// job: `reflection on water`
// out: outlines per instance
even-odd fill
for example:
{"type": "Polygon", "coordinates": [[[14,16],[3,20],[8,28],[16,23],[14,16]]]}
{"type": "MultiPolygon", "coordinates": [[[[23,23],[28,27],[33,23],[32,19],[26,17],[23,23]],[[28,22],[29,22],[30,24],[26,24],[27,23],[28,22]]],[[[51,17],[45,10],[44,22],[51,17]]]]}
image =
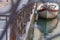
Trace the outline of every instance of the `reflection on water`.
{"type": "MultiPolygon", "coordinates": [[[[35,27],[34,30],[34,38],[32,39],[37,40],[35,39],[39,40],[43,40],[45,36],[47,38],[55,35],[59,33],[60,33],[60,26],[59,28],[60,24],[60,20],[59,22],[58,18],[49,19],[45,19],[41,18],[36,21],[38,22],[34,24],[38,27],[35,27]]],[[[57,38],[53,38],[52,40],[60,40],[60,37],[55,37],[57,38]]]]}
{"type": "Polygon", "coordinates": [[[57,18],[51,19],[44,19],[40,18],[37,22],[37,24],[40,29],[43,34],[44,32],[44,36],[45,35],[51,32],[51,30],[53,30],[56,26],[58,21],[57,18]]]}

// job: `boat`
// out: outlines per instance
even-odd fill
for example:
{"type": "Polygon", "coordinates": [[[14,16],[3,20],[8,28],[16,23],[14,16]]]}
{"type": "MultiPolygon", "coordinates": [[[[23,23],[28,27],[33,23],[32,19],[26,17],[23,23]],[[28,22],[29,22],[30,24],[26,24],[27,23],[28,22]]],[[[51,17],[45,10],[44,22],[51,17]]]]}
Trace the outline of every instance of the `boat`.
{"type": "Polygon", "coordinates": [[[53,18],[57,16],[58,14],[59,9],[59,5],[56,3],[51,3],[47,2],[45,3],[37,3],[37,13],[38,13],[40,17],[45,18],[53,18]]]}

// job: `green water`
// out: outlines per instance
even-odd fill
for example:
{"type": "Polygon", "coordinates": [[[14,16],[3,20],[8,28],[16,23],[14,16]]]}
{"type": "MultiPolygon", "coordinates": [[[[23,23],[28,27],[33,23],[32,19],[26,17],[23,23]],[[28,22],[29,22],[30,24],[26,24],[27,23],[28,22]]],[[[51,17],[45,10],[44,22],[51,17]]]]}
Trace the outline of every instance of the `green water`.
{"type": "MultiPolygon", "coordinates": [[[[38,21],[37,19],[37,23],[38,27],[41,27],[41,32],[45,35],[43,36],[49,35],[47,34],[53,32],[51,31],[55,29],[58,24],[58,18],[57,17],[53,19],[46,19],[40,18],[38,21]],[[53,23],[54,22],[56,23],[53,23]],[[52,27],[52,25],[53,25],[53,26],[52,27]]],[[[60,12],[57,14],[60,15],[60,12]]]]}

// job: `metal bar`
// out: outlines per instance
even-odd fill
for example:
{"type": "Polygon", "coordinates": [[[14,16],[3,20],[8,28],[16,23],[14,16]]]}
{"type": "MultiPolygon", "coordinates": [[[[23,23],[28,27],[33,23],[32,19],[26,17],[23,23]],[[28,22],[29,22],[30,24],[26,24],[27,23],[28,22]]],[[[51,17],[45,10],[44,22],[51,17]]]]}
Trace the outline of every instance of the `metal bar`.
{"type": "MultiPolygon", "coordinates": [[[[8,35],[6,30],[6,40],[8,40],[7,37],[8,39],[8,35]]],[[[6,18],[6,25],[7,23],[7,16],[6,18]]]]}

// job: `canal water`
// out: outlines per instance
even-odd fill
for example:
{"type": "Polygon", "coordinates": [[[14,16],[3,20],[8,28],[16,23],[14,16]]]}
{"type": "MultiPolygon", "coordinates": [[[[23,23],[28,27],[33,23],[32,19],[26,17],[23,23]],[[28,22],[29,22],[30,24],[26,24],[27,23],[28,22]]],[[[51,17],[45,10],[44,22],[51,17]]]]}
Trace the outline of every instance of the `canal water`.
{"type": "Polygon", "coordinates": [[[60,13],[60,12],[59,12],[57,17],[56,17],[52,19],[45,19],[40,17],[35,24],[37,27],[34,28],[34,36],[33,40],[50,40],[48,39],[53,40],[60,40],[60,15],[59,17],[60,13]]]}

